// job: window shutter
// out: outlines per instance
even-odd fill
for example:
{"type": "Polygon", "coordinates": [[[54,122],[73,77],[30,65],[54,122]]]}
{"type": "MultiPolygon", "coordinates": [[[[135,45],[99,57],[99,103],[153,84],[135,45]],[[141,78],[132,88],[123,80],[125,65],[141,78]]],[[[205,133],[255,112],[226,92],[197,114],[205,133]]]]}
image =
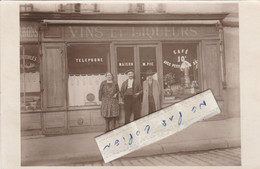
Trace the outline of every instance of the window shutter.
{"type": "Polygon", "coordinates": [[[226,115],[224,111],[224,103],[222,83],[221,72],[221,66],[220,45],[220,41],[218,40],[203,40],[202,43],[202,59],[201,57],[202,63],[202,68],[201,66],[202,72],[202,79],[201,77],[202,85],[202,89],[205,90],[210,88],[211,89],[213,93],[222,112],[220,114],[209,119],[207,120],[218,120],[225,119],[226,115]]]}
{"type": "Polygon", "coordinates": [[[44,101],[43,102],[45,111],[46,110],[57,110],[66,109],[66,85],[65,76],[66,78],[65,69],[65,59],[64,48],[63,44],[44,44],[43,47],[43,85],[44,89],[43,93],[44,97],[44,101]]]}
{"type": "Polygon", "coordinates": [[[209,87],[212,91],[217,100],[221,100],[222,99],[221,74],[221,63],[220,54],[219,41],[217,40],[204,40],[206,41],[202,41],[202,86],[203,90],[209,89],[209,87]]]}

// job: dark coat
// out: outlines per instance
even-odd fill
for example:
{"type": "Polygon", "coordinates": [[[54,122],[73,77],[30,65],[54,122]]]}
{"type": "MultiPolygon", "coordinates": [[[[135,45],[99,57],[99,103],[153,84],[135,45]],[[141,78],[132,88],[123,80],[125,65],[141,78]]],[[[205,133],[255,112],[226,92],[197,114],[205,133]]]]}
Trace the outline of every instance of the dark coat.
{"type": "MultiPolygon", "coordinates": [[[[133,95],[139,92],[140,94],[137,98],[139,99],[141,95],[142,91],[142,89],[140,85],[135,81],[137,80],[134,80],[133,83],[133,95]]],[[[124,95],[127,89],[128,84],[128,80],[127,80],[123,82],[121,88],[121,93],[120,91],[122,99],[124,99],[125,95],[124,95]]]]}

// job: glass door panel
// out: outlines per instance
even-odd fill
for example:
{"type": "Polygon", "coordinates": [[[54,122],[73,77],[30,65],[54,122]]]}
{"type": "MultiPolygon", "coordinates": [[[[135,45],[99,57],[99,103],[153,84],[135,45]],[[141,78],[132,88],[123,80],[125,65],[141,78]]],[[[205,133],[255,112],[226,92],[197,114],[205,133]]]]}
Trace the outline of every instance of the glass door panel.
{"type": "Polygon", "coordinates": [[[127,78],[128,77],[124,74],[127,70],[131,69],[135,70],[135,78],[138,83],[142,86],[144,80],[146,80],[146,74],[147,70],[152,70],[153,73],[154,71],[154,79],[158,80],[157,68],[156,53],[156,46],[154,45],[120,45],[116,46],[117,69],[117,72],[118,84],[120,88],[122,84],[127,78]]]}
{"type": "Polygon", "coordinates": [[[122,83],[127,79],[127,77],[124,73],[128,70],[130,69],[134,69],[135,71],[135,47],[133,46],[119,46],[121,47],[116,47],[117,63],[117,75],[119,88],[121,88],[122,83]]]}
{"type": "Polygon", "coordinates": [[[146,73],[148,70],[152,70],[150,71],[154,72],[154,79],[158,80],[157,68],[156,55],[156,47],[141,47],[137,48],[139,49],[140,69],[140,81],[142,86],[144,80],[146,80],[146,73]]]}

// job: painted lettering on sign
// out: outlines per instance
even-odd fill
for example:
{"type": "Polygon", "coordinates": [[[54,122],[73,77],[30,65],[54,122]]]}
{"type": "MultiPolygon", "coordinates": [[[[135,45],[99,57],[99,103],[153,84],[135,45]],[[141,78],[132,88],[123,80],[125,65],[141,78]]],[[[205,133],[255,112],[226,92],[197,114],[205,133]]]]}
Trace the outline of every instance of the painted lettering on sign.
{"type": "Polygon", "coordinates": [[[188,36],[195,36],[197,35],[197,31],[191,27],[177,27],[179,28],[173,27],[132,27],[132,37],[147,37],[151,39],[155,37],[168,37],[181,36],[179,37],[188,36]]]}
{"type": "Polygon", "coordinates": [[[198,36],[199,32],[200,31],[202,31],[196,27],[192,27],[176,26],[177,27],[169,26],[131,26],[133,27],[128,26],[128,27],[124,26],[118,27],[120,26],[103,26],[105,27],[99,26],[67,26],[69,27],[65,27],[65,38],[74,39],[78,38],[87,39],[85,38],[92,39],[141,39],[139,38],[146,39],[153,39],[181,37],[193,37],[198,36]]]}
{"type": "Polygon", "coordinates": [[[38,32],[36,28],[32,26],[21,26],[20,29],[20,36],[24,38],[37,38],[38,36],[38,32]]]}
{"type": "Polygon", "coordinates": [[[80,62],[84,62],[82,63],[87,62],[93,62],[91,63],[96,62],[103,62],[103,58],[75,58],[75,62],[79,63],[80,62]]]}
{"type": "Polygon", "coordinates": [[[173,53],[176,57],[177,55],[177,62],[184,62],[186,60],[188,53],[189,49],[176,49],[172,51],[174,52],[173,53]]]}
{"type": "Polygon", "coordinates": [[[168,66],[175,68],[180,68],[181,66],[182,65],[175,64],[165,60],[164,61],[163,63],[168,66]]]}
{"type": "Polygon", "coordinates": [[[85,37],[86,38],[102,38],[103,36],[103,32],[101,31],[101,27],[74,27],[70,26],[68,27],[71,37],[74,38],[81,37],[81,38],[85,37]]]}
{"type": "Polygon", "coordinates": [[[186,54],[187,55],[189,50],[187,49],[175,49],[174,51],[173,49],[173,54],[186,54]]]}
{"type": "Polygon", "coordinates": [[[154,66],[154,62],[142,62],[142,66],[154,66]]]}
{"type": "Polygon", "coordinates": [[[175,68],[179,68],[181,67],[180,63],[181,64],[180,62],[182,62],[186,61],[187,56],[189,53],[189,49],[185,49],[184,48],[180,49],[176,49],[172,50],[173,56],[171,57],[177,57],[177,61],[179,64],[172,63],[166,60],[165,59],[163,63],[168,66],[175,68]]]}
{"type": "Polygon", "coordinates": [[[39,65],[39,60],[37,56],[26,55],[22,55],[20,59],[20,64],[21,62],[20,67],[21,69],[27,72],[30,71],[35,71],[39,65]]]}
{"type": "Polygon", "coordinates": [[[121,67],[126,66],[134,66],[134,63],[132,62],[120,62],[117,64],[121,67]]]}

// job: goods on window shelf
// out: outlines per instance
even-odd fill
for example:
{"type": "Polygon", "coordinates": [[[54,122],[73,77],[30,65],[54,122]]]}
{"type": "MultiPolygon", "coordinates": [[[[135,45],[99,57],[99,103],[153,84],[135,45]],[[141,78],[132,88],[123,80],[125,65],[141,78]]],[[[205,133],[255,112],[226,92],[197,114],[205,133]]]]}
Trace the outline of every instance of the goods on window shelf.
{"type": "Polygon", "coordinates": [[[40,96],[22,96],[21,99],[21,110],[24,111],[35,110],[39,110],[41,109],[40,96]]]}

